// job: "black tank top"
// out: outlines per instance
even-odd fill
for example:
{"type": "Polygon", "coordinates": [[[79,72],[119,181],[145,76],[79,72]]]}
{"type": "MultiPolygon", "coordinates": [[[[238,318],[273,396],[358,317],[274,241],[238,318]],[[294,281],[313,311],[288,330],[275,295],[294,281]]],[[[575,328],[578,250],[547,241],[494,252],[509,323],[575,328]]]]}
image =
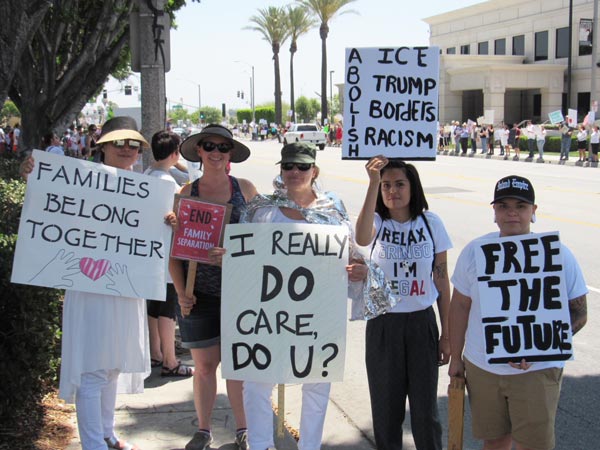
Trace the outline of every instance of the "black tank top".
{"type": "MultiPolygon", "coordinates": [[[[221,268],[218,266],[198,263],[197,267],[194,293],[199,299],[203,294],[217,297],[221,297],[221,268]]],[[[232,210],[229,223],[239,223],[239,220],[242,208],[245,207],[246,203],[238,181],[235,177],[229,176],[232,194],[228,204],[232,204],[232,210]]],[[[199,178],[191,184],[191,197],[199,197],[199,178]]],[[[187,277],[187,262],[185,262],[184,269],[187,277]]]]}

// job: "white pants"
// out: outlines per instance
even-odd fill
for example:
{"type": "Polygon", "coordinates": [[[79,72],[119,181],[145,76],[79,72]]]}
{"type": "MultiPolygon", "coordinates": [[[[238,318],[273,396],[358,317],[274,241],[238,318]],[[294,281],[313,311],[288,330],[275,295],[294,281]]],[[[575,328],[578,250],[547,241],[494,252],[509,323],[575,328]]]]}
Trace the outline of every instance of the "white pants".
{"type": "Polygon", "coordinates": [[[99,370],[94,372],[82,373],[81,378],[81,383],[76,393],[76,409],[79,433],[83,450],[104,450],[108,448],[104,438],[113,438],[114,430],[114,420],[119,370],[99,370]]]}
{"type": "MultiPolygon", "coordinates": [[[[244,381],[243,392],[244,408],[247,422],[249,447],[253,450],[264,450],[270,447],[274,447],[273,428],[273,413],[271,401],[271,396],[274,384],[244,381]]],[[[298,450],[320,450],[325,418],[328,402],[331,383],[307,383],[302,385],[302,403],[300,427],[300,439],[298,445],[298,450]]]]}

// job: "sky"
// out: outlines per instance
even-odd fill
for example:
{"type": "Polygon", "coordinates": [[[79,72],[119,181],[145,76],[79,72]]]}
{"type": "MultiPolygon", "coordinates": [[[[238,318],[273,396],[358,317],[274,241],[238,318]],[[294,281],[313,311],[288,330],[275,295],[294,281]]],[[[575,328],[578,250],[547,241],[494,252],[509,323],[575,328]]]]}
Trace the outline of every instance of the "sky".
{"type": "MultiPolygon", "coordinates": [[[[176,13],[177,29],[171,29],[171,69],[166,75],[166,90],[169,107],[181,103],[190,112],[196,110],[200,99],[202,105],[220,108],[223,102],[228,109],[250,108],[250,78],[254,66],[255,105],[274,101],[274,69],[271,47],[259,32],[244,28],[252,25],[249,19],[261,9],[271,6],[293,5],[294,1],[266,0],[201,0],[201,3],[191,2],[176,13]],[[237,98],[237,91],[244,91],[244,99],[237,98]]],[[[403,46],[428,45],[430,27],[421,19],[483,2],[480,0],[422,0],[422,6],[409,0],[357,0],[343,9],[356,12],[338,15],[329,22],[329,35],[327,40],[328,72],[333,71],[331,78],[333,85],[343,82],[345,47],[403,46]]],[[[321,81],[321,42],[317,26],[299,38],[297,52],[294,58],[295,97],[319,98],[321,81]]],[[[289,67],[290,65],[289,40],[283,44],[279,55],[283,101],[289,104],[290,94],[289,67]]],[[[135,106],[136,96],[116,100],[120,106],[135,106]]],[[[329,96],[329,79],[328,75],[327,86],[329,96]]]]}

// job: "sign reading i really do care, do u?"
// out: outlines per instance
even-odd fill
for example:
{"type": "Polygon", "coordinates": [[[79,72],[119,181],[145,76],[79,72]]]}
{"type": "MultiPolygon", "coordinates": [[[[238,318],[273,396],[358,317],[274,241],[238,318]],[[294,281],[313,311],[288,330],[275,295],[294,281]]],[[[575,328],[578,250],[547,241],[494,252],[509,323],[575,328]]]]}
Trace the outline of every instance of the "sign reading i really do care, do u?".
{"type": "Polygon", "coordinates": [[[343,159],[367,159],[380,154],[390,158],[415,159],[435,159],[437,148],[436,140],[438,111],[439,47],[407,47],[385,48],[347,48],[345,58],[346,63],[345,72],[344,117],[345,133],[342,152],[343,159]]]}
{"type": "Polygon", "coordinates": [[[222,370],[223,378],[277,383],[302,382],[341,381],[343,377],[345,348],[347,295],[348,282],[345,268],[348,262],[349,246],[348,229],[342,226],[307,224],[258,223],[228,225],[225,230],[224,247],[228,250],[223,259],[223,269],[221,333],[222,370]]]}

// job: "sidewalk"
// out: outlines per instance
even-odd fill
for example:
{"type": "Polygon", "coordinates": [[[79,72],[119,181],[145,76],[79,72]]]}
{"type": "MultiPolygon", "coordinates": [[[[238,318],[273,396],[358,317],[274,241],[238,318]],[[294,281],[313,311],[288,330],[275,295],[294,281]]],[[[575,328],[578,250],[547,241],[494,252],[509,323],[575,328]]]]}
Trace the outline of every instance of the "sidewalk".
{"type": "MultiPolygon", "coordinates": [[[[522,150],[520,155],[519,162],[554,164],[583,167],[590,167],[590,162],[578,162],[577,157],[572,155],[567,161],[560,161],[560,154],[556,153],[544,153],[543,161],[538,161],[539,152],[535,152],[533,159],[528,159],[528,151],[522,150]]],[[[504,156],[499,155],[499,148],[496,148],[494,155],[481,154],[479,148],[475,154],[471,153],[470,147],[465,155],[461,154],[456,155],[453,150],[437,151],[437,156],[452,156],[469,158],[473,158],[491,159],[500,161],[504,161],[504,156]]],[[[506,161],[509,162],[517,162],[513,160],[514,154],[513,150],[510,157],[506,161]]],[[[598,168],[598,162],[591,162],[591,168],[598,168]]]]}

